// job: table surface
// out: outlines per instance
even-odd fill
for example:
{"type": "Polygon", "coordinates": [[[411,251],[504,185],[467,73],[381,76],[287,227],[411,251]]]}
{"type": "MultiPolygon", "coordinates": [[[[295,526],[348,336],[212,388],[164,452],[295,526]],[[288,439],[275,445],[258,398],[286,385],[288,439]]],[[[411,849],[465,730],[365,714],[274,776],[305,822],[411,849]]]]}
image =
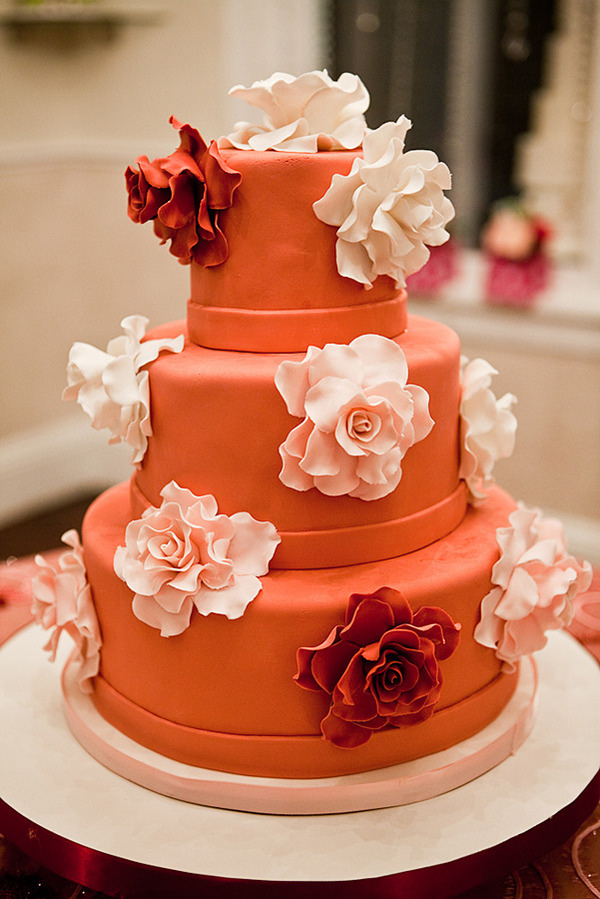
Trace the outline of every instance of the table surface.
{"type": "MultiPolygon", "coordinates": [[[[462,899],[515,899],[519,897],[555,899],[589,899],[594,896],[600,898],[600,802],[594,812],[566,843],[507,876],[462,894],[462,899]]],[[[0,835],[0,899],[27,897],[31,899],[101,899],[101,894],[69,882],[40,867],[0,835]]],[[[30,620],[29,606],[30,602],[29,581],[35,566],[32,558],[8,561],[0,566],[0,643],[30,620]]],[[[590,592],[577,600],[576,613],[569,631],[600,661],[600,573],[594,579],[590,592]]],[[[52,552],[45,557],[50,560],[52,552]]]]}

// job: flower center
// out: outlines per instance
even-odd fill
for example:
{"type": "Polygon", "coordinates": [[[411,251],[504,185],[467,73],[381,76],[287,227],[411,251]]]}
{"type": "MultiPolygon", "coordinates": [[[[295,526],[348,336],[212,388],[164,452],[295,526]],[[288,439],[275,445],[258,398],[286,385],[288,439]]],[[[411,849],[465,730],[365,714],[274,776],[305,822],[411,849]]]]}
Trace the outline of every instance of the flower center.
{"type": "Polygon", "coordinates": [[[375,438],[381,427],[381,423],[378,417],[373,417],[366,409],[358,409],[352,411],[347,420],[347,432],[350,437],[362,440],[375,438]]]}

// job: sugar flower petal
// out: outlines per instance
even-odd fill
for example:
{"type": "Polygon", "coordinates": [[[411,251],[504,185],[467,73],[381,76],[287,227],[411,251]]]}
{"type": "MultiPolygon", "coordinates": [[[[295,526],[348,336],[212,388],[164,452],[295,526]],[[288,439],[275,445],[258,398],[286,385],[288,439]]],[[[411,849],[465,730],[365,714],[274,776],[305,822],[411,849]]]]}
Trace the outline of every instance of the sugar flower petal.
{"type": "Polygon", "coordinates": [[[82,692],[91,692],[93,678],[98,674],[100,662],[101,636],[86,572],[83,556],[83,550],[76,530],[68,530],[61,538],[69,548],[60,555],[56,566],[50,566],[40,554],[34,559],[39,570],[32,580],[32,592],[33,598],[32,611],[35,621],[45,629],[53,631],[45,648],[50,654],[50,660],[54,661],[61,634],[64,630],[74,641],[76,649],[73,659],[78,668],[78,682],[82,692]]]}

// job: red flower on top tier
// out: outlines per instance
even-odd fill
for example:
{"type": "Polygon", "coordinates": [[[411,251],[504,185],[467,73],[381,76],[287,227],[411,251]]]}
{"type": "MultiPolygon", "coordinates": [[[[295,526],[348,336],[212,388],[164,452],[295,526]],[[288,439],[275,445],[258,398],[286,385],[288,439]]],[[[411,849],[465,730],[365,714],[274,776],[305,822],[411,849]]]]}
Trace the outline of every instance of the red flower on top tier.
{"type": "Polygon", "coordinates": [[[241,174],[228,167],[220,154],[215,140],[208,147],[197,130],[170,117],[170,122],[179,131],[180,143],[178,149],[168,156],[150,162],[147,156],[141,156],[136,160],[138,171],[129,165],[125,174],[128,193],[128,215],[136,224],[154,220],[154,231],[163,243],[171,239],[170,252],[184,264],[194,262],[206,266],[215,266],[224,262],[228,255],[228,243],[218,223],[219,212],[232,206],[234,193],[242,178],[241,174]]]}
{"type": "Polygon", "coordinates": [[[442,678],[438,663],[452,655],[458,645],[460,625],[455,624],[447,613],[436,607],[422,607],[414,615],[407,601],[399,591],[389,587],[382,587],[371,594],[351,594],[348,605],[345,624],[336,626],[319,646],[300,648],[297,653],[298,671],[295,680],[302,688],[331,694],[331,703],[328,714],[321,722],[322,736],[340,748],[354,748],[365,743],[373,732],[388,727],[403,727],[418,724],[431,717],[441,694],[442,678]]]}

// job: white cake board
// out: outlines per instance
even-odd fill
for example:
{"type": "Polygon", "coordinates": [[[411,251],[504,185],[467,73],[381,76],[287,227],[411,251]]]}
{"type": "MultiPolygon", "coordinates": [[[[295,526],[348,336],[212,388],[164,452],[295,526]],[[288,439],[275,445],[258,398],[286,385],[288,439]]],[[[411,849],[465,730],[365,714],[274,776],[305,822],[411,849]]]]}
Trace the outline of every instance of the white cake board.
{"type": "MultiPolygon", "coordinates": [[[[360,896],[370,896],[369,887],[387,877],[420,872],[473,857],[532,832],[575,803],[594,781],[600,766],[600,670],[592,656],[565,633],[553,633],[546,649],[537,655],[540,678],[538,714],[530,736],[516,755],[457,790],[411,805],[362,812],[314,816],[263,815],[205,807],[170,799],[127,781],[97,763],[70,735],[61,709],[60,673],[65,657],[50,667],[42,650],[47,637],[36,628],[26,628],[0,647],[0,800],[0,829],[11,839],[9,824],[16,819],[32,822],[32,844],[28,850],[35,859],[35,839],[42,843],[44,833],[106,858],[170,872],[260,883],[347,884],[348,893],[355,880],[364,885],[360,896]]],[[[97,870],[87,883],[98,890],[104,886],[97,870]]],[[[420,896],[452,894],[420,892],[420,896]]]]}
{"type": "Polygon", "coordinates": [[[62,680],[65,716],[73,735],[93,757],[114,772],[136,783],[173,798],[214,807],[269,814],[308,815],[339,813],[404,805],[431,798],[459,787],[488,771],[517,751],[531,732],[535,716],[538,677],[535,662],[528,657],[522,664],[517,688],[510,701],[495,721],[474,736],[446,750],[412,761],[378,770],[358,774],[315,779],[287,779],[237,775],[195,767],[166,758],[134,742],[111,725],[97,712],[89,695],[82,693],[78,685],[77,666],[68,662],[62,680]]]}

